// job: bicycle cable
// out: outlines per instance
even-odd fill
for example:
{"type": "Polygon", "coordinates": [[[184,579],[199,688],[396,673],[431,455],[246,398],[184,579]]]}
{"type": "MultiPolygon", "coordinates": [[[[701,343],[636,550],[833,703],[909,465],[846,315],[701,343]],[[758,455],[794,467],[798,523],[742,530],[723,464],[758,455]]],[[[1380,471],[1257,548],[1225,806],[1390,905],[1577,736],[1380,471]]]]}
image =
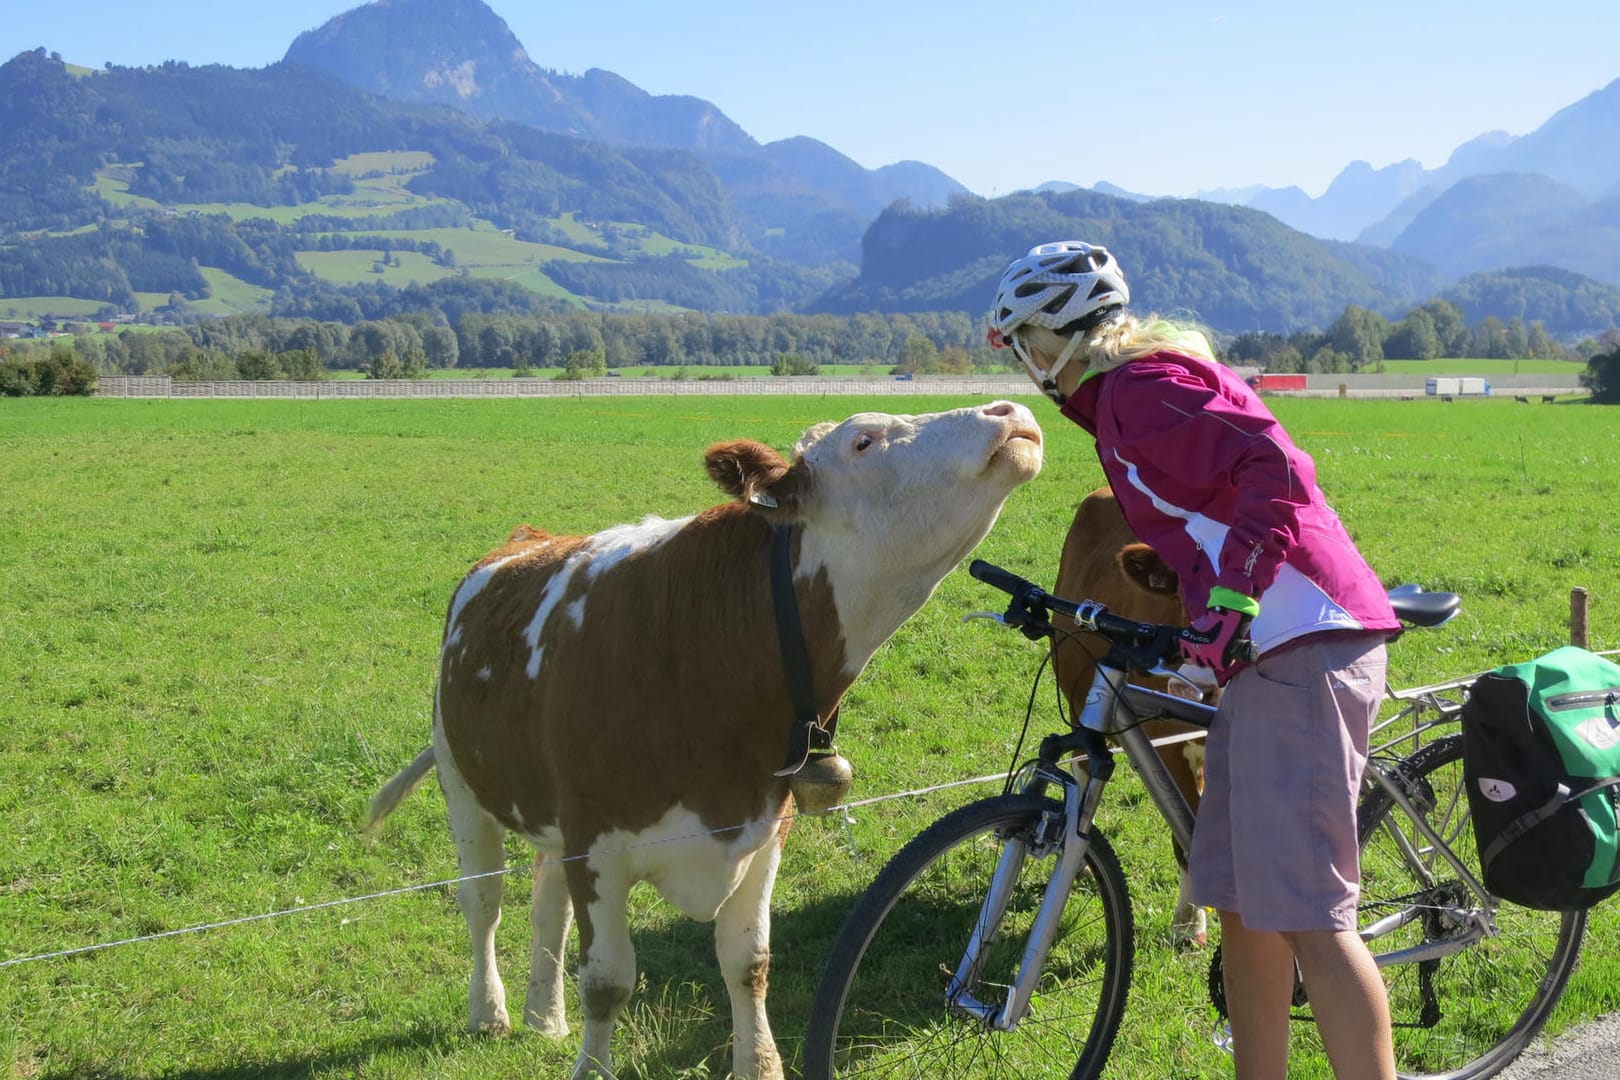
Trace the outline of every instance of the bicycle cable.
{"type": "Polygon", "coordinates": [[[1043,657],[1042,661],[1035,674],[1026,708],[1025,717],[1017,739],[1003,788],[1003,794],[1010,794],[1021,770],[1022,749],[1026,741],[1032,720],[1040,685],[1051,662],[1055,649],[1055,645],[1043,657]]]}

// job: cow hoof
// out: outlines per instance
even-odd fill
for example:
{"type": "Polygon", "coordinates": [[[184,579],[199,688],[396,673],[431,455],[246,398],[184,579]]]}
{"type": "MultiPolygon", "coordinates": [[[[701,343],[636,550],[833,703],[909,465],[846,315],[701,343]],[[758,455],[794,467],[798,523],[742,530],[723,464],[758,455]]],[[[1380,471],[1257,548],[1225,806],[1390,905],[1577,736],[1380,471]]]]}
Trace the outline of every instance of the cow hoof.
{"type": "Polygon", "coordinates": [[[789,785],[799,812],[812,815],[825,813],[843,802],[852,784],[853,770],[849,761],[837,753],[812,755],[790,779],[789,785]]]}
{"type": "Polygon", "coordinates": [[[469,1022],[468,1029],[471,1034],[482,1035],[498,1038],[510,1034],[511,1026],[508,1014],[503,1010],[487,1020],[474,1019],[469,1022]]]}
{"type": "Polygon", "coordinates": [[[570,1074],[570,1080],[617,1080],[609,1065],[603,1063],[593,1056],[582,1054],[576,1062],[573,1070],[570,1074]]]}
{"type": "Polygon", "coordinates": [[[1207,932],[1174,932],[1172,938],[1174,947],[1179,951],[1193,951],[1200,950],[1206,947],[1208,943],[1208,937],[1207,932]]]}
{"type": "Polygon", "coordinates": [[[547,1037],[558,1038],[568,1035],[569,1029],[565,1016],[560,1011],[556,1014],[548,1012],[544,1013],[525,1009],[524,1022],[527,1027],[547,1037]]]}

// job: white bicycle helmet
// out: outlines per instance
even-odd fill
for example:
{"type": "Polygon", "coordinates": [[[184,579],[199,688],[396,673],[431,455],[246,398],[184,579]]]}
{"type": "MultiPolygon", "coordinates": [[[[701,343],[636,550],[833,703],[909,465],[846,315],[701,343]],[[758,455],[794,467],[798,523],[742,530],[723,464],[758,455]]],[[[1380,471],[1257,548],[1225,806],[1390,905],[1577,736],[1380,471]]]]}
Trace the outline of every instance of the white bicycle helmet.
{"type": "Polygon", "coordinates": [[[992,325],[1006,337],[1026,323],[1057,330],[1102,309],[1129,303],[1129,290],[1118,264],[1105,248],[1078,241],[1063,241],[1038,245],[1008,266],[1002,275],[991,314],[992,325]]]}
{"type": "Polygon", "coordinates": [[[992,344],[1011,346],[1047,394],[1061,404],[1064,396],[1057,391],[1055,377],[1081,343],[1083,333],[1075,333],[1068,346],[1048,370],[1037,366],[1016,339],[1016,329],[1027,324],[1059,330],[1078,322],[1081,332],[1103,321],[1128,302],[1130,293],[1121,268],[1105,248],[1075,240],[1041,244],[1010,264],[1001,277],[990,316],[992,344]]]}

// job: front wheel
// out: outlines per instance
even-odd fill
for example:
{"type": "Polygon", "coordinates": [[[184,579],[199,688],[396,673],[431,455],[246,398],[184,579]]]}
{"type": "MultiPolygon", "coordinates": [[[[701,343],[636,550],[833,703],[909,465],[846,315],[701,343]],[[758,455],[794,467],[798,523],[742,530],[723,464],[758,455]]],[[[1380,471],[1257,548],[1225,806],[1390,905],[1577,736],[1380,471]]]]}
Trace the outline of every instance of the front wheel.
{"type": "MultiPolygon", "coordinates": [[[[1502,902],[1494,912],[1494,934],[1438,960],[1389,966],[1382,969],[1390,1000],[1398,1072],[1404,1077],[1432,1080],[1482,1080],[1501,1070],[1526,1047],[1556,1005],[1575,966],[1586,922],[1585,911],[1559,913],[1534,910],[1502,902]]],[[[1380,785],[1366,794],[1358,811],[1362,873],[1361,926],[1394,925],[1393,915],[1409,915],[1411,921],[1368,943],[1375,956],[1464,933],[1470,920],[1488,917],[1455,871],[1380,785]]],[[[1481,876],[1462,769],[1462,736],[1454,733],[1425,746],[1400,763],[1398,779],[1407,799],[1477,878],[1481,876]]]]}
{"type": "Polygon", "coordinates": [[[978,974],[967,989],[981,1003],[999,1006],[1015,977],[1027,936],[1062,844],[1064,813],[1061,803],[1033,795],[1006,795],[975,802],[942,818],[902,848],[867,889],[847,919],[825,967],[812,1008],[804,1049],[805,1080],[839,1077],[1094,1077],[1102,1070],[1123,1014],[1135,947],[1126,880],[1110,845],[1095,828],[1029,1007],[1012,1031],[998,1031],[948,1002],[948,988],[975,930],[992,876],[1009,845],[1015,855],[1027,847],[1000,924],[992,931],[978,974]]]}

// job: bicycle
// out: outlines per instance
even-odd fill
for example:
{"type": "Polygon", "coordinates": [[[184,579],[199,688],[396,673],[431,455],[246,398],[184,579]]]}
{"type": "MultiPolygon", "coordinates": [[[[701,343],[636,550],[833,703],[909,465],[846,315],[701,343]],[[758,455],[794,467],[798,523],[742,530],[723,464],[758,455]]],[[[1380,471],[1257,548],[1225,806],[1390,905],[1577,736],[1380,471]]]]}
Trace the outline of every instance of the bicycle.
{"type": "MultiPolygon", "coordinates": [[[[1153,804],[1183,847],[1190,841],[1194,815],[1140,726],[1148,720],[1171,719],[1207,729],[1215,707],[1136,684],[1134,677],[1178,678],[1180,628],[1126,620],[1097,603],[1064,601],[1017,575],[976,559],[969,573],[1011,596],[1005,613],[976,613],[1054,646],[1060,632],[1049,620],[1054,610],[1109,644],[1080,712],[1066,730],[1043,737],[1036,758],[1010,770],[1002,792],[951,811],[906,844],[879,873],[848,915],[822,972],[804,1042],[804,1076],[1067,1076],[1079,1080],[1101,1075],[1124,1015],[1135,955],[1134,918],[1123,868],[1095,819],[1120,750],[1140,776],[1153,804]]],[[[1461,776],[1461,733],[1442,734],[1397,757],[1387,748],[1434,733],[1417,726],[1414,733],[1382,745],[1369,760],[1357,815],[1362,864],[1360,934],[1373,951],[1389,990],[1400,1074],[1437,1080],[1479,1080],[1497,1073],[1529,1043],[1559,1000],[1577,961],[1586,914],[1533,911],[1501,903],[1482,886],[1461,776]]],[[[1437,627],[1459,610],[1458,596],[1403,587],[1389,594],[1404,626],[1437,627]]],[[[1218,948],[1209,969],[1211,1001],[1224,1020],[1218,948]]],[[[1294,1018],[1310,1023],[1309,1003],[1296,977],[1294,1018]]]]}

